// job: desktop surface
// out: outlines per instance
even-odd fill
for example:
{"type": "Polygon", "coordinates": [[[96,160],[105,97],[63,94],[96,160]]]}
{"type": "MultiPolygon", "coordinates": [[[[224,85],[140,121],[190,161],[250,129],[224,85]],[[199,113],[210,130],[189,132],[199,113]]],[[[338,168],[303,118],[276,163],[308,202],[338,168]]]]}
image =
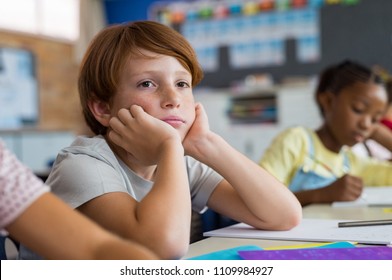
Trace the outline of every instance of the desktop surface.
{"type": "MultiPolygon", "coordinates": [[[[392,218],[392,208],[376,207],[368,207],[364,206],[360,207],[333,207],[329,204],[312,204],[303,208],[303,218],[320,219],[330,219],[353,220],[389,219],[392,218]]],[[[258,246],[262,248],[279,247],[284,246],[299,245],[309,243],[316,243],[312,241],[298,241],[276,240],[255,239],[247,238],[212,237],[207,238],[191,244],[187,253],[182,259],[186,259],[217,251],[242,246],[258,246]]]]}

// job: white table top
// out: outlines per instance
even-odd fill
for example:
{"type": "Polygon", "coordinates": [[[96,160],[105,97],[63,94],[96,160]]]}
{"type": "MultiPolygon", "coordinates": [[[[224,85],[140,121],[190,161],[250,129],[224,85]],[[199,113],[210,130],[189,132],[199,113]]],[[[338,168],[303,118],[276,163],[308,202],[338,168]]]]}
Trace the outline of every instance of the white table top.
{"type": "MultiPolygon", "coordinates": [[[[315,205],[310,205],[303,208],[303,217],[306,218],[334,219],[351,220],[389,219],[392,219],[392,208],[372,207],[338,208],[332,207],[328,204],[313,204],[315,205]]],[[[234,247],[248,245],[255,245],[263,248],[272,247],[284,246],[307,243],[303,241],[290,241],[270,240],[238,238],[211,237],[191,244],[187,253],[182,259],[185,259],[220,250],[222,250],[234,247]]]]}

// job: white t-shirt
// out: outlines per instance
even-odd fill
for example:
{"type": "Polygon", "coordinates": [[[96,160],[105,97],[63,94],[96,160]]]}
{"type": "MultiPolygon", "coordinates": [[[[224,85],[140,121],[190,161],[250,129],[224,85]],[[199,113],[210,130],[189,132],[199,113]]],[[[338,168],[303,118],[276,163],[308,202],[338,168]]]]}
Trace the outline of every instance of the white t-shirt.
{"type": "MultiPolygon", "coordinates": [[[[88,137],[78,136],[70,146],[60,151],[53,166],[50,174],[46,182],[51,188],[52,192],[74,208],[76,208],[93,199],[106,193],[113,192],[124,192],[130,194],[135,200],[140,201],[147,195],[153,186],[153,182],[143,179],[136,174],[123,163],[121,159],[117,158],[102,136],[88,137]]],[[[207,202],[211,194],[223,177],[209,167],[194,159],[188,156],[184,157],[187,169],[193,210],[200,212],[206,209],[207,202]]],[[[39,256],[21,244],[19,256],[20,259],[39,259],[39,256]]]]}
{"type": "Polygon", "coordinates": [[[377,143],[376,141],[370,139],[366,141],[366,145],[367,145],[371,153],[371,155],[369,153],[364,144],[365,143],[359,143],[352,147],[352,151],[358,155],[359,155],[363,157],[367,157],[371,156],[375,158],[382,160],[391,160],[392,158],[392,152],[391,152],[383,146],[377,143]]]}
{"type": "MultiPolygon", "coordinates": [[[[133,172],[120,158],[116,157],[102,136],[97,136],[92,138],[79,136],[75,140],[70,147],[63,149],[58,155],[51,172],[46,182],[51,187],[53,192],[74,208],[78,207],[90,200],[106,193],[113,192],[124,192],[129,194],[138,201],[141,201],[149,192],[153,186],[153,182],[144,179],[133,172]]],[[[217,185],[223,178],[212,169],[189,156],[184,157],[187,169],[193,210],[200,212],[204,209],[211,194],[217,185]]]]}

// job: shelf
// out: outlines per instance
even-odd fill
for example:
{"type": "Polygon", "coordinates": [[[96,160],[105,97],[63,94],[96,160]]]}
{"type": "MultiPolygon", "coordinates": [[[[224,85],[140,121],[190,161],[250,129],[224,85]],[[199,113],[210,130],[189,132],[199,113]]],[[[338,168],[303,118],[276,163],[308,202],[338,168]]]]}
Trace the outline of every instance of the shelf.
{"type": "Polygon", "coordinates": [[[235,96],[230,99],[230,105],[227,114],[232,124],[242,124],[273,123],[277,123],[278,119],[277,104],[277,99],[276,94],[272,93],[264,93],[260,94],[255,94],[240,96],[235,96]]]}

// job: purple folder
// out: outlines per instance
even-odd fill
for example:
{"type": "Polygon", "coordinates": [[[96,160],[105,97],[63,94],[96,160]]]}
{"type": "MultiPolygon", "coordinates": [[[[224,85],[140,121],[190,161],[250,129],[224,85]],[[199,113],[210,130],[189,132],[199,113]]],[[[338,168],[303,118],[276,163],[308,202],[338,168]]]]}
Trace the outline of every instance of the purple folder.
{"type": "Polygon", "coordinates": [[[306,249],[275,250],[261,250],[239,251],[238,253],[240,257],[246,260],[392,260],[392,248],[385,246],[373,246],[371,247],[340,248],[328,248],[306,249]]]}

